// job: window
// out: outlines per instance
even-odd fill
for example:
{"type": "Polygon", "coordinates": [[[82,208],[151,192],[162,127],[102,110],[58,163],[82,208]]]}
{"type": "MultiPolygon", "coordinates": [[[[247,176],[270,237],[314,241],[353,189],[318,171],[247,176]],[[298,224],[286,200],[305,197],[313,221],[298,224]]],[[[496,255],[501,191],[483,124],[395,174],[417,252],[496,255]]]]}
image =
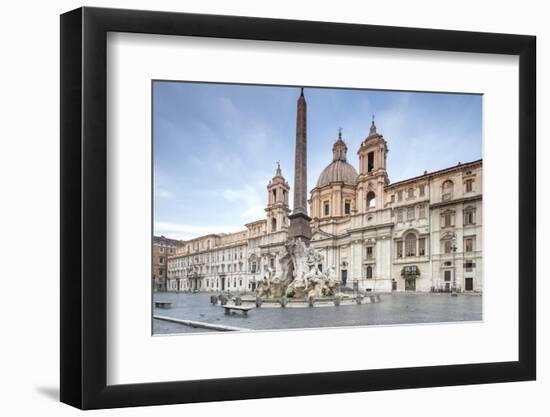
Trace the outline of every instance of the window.
{"type": "Polygon", "coordinates": [[[257,267],[257,263],[254,259],[251,263],[251,273],[256,273],[257,267]]]}
{"type": "Polygon", "coordinates": [[[414,207],[408,207],[407,210],[407,220],[413,220],[415,217],[415,212],[414,207]]]}
{"type": "Polygon", "coordinates": [[[447,212],[442,214],[442,227],[448,227],[452,226],[452,212],[447,212]]]}
{"type": "Polygon", "coordinates": [[[367,194],[367,208],[370,209],[375,208],[376,206],[376,201],[375,194],[373,191],[369,191],[367,194]]]}
{"type": "Polygon", "coordinates": [[[443,183],[442,188],[442,200],[444,201],[452,199],[453,193],[453,183],[451,180],[447,180],[443,183]]]}
{"type": "Polygon", "coordinates": [[[444,241],[444,253],[447,254],[451,253],[451,251],[452,243],[450,239],[448,239],[444,241]]]}
{"type": "Polygon", "coordinates": [[[465,192],[468,193],[473,191],[473,180],[470,179],[465,181],[465,192]]]}
{"type": "Polygon", "coordinates": [[[397,258],[402,258],[403,256],[403,242],[401,241],[396,241],[396,248],[397,258]]]}
{"type": "Polygon", "coordinates": [[[411,232],[410,234],[409,232],[405,238],[405,255],[408,256],[416,256],[416,236],[415,234],[411,232]]]}
{"type": "Polygon", "coordinates": [[[419,206],[419,218],[425,218],[426,216],[426,206],[423,204],[419,206]]]}
{"type": "MultiPolygon", "coordinates": [[[[277,222],[275,218],[272,219],[271,229],[272,227],[272,232],[275,232],[277,229],[277,222]]],[[[236,255],[235,253],[235,257],[236,259],[236,255]]]]}
{"type": "Polygon", "coordinates": [[[395,202],[395,194],[392,194],[391,197],[391,201],[390,199],[391,203],[393,203],[395,202]]]}
{"type": "Polygon", "coordinates": [[[160,249],[160,253],[164,253],[164,247],[161,246],[160,249]]]}
{"type": "Polygon", "coordinates": [[[162,270],[164,269],[159,269],[159,275],[162,276],[163,276],[164,271],[162,270]]]}
{"type": "Polygon", "coordinates": [[[475,224],[475,209],[473,208],[468,208],[464,210],[464,225],[471,225],[475,224]]]}
{"type": "Polygon", "coordinates": [[[466,260],[464,264],[464,267],[466,272],[472,272],[475,267],[475,263],[471,260],[466,260]]]}
{"type": "Polygon", "coordinates": [[[324,215],[327,216],[329,215],[330,211],[329,203],[330,202],[326,201],[324,203],[324,215]]]}
{"type": "Polygon", "coordinates": [[[447,270],[448,271],[444,271],[444,281],[449,282],[451,281],[451,271],[447,270]]]}
{"type": "Polygon", "coordinates": [[[366,278],[368,279],[372,279],[372,266],[367,266],[366,271],[366,278]]]}
{"type": "Polygon", "coordinates": [[[159,258],[159,263],[162,263],[160,264],[164,263],[164,258],[162,257],[159,258]]]}
{"type": "Polygon", "coordinates": [[[426,254],[426,239],[424,238],[420,238],[418,241],[418,252],[419,256],[425,256],[426,254]]]}
{"type": "Polygon", "coordinates": [[[397,221],[399,222],[403,221],[403,211],[402,209],[398,209],[397,212],[397,221]]]}
{"type": "Polygon", "coordinates": [[[401,189],[399,192],[398,190],[397,197],[398,195],[398,200],[399,202],[402,201],[403,197],[403,192],[401,189]]]}
{"type": "Polygon", "coordinates": [[[421,197],[425,195],[425,185],[420,185],[419,188],[419,196],[421,196],[421,197]]]}
{"type": "Polygon", "coordinates": [[[346,200],[344,206],[344,214],[348,215],[349,213],[350,215],[351,205],[351,204],[349,200],[346,200]]]}
{"type": "Polygon", "coordinates": [[[273,268],[275,267],[275,258],[270,258],[270,267],[273,268]]]}
{"type": "Polygon", "coordinates": [[[474,249],[474,239],[472,238],[466,238],[465,241],[465,251],[468,252],[472,252],[474,249]]]}
{"type": "Polygon", "coordinates": [[[369,152],[367,156],[367,172],[371,172],[374,168],[374,152],[369,152]]]}
{"type": "Polygon", "coordinates": [[[409,188],[407,192],[407,198],[410,198],[408,199],[414,198],[414,190],[413,188],[409,188]]]}
{"type": "Polygon", "coordinates": [[[366,249],[366,251],[367,257],[366,255],[367,260],[372,260],[373,258],[373,248],[372,246],[368,246],[366,249]]]}
{"type": "Polygon", "coordinates": [[[321,264],[319,264],[317,265],[319,272],[322,272],[323,270],[323,265],[321,264]]]}
{"type": "Polygon", "coordinates": [[[273,189],[272,193],[273,197],[273,203],[277,202],[276,201],[276,189],[273,189]]]}

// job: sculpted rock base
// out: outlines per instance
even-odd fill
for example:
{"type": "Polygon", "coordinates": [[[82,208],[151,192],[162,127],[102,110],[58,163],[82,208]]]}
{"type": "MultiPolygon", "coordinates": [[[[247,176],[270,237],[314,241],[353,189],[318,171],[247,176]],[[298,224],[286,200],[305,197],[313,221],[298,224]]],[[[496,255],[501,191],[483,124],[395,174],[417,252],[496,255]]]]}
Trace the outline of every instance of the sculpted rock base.
{"type": "Polygon", "coordinates": [[[267,273],[257,286],[256,295],[264,299],[269,298],[278,298],[282,297],[303,299],[335,296],[339,293],[340,285],[333,267],[328,268],[326,272],[321,272],[318,267],[323,261],[323,256],[313,248],[307,246],[301,238],[289,240],[286,245],[286,254],[281,258],[277,269],[278,275],[272,268],[268,268],[267,273]]]}

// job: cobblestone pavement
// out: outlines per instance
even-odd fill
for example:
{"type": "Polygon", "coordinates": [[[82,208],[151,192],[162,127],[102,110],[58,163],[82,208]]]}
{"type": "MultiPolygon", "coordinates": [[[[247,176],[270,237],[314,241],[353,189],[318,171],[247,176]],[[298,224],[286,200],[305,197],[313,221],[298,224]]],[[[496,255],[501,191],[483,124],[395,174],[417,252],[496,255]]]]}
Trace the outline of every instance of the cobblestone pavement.
{"type": "MultiPolygon", "coordinates": [[[[287,329],[350,326],[383,325],[421,323],[434,323],[464,321],[482,321],[482,295],[460,294],[456,297],[446,294],[396,293],[380,294],[381,302],[377,303],[357,305],[344,305],[337,307],[291,308],[274,308],[264,307],[252,310],[245,318],[239,313],[227,317],[220,306],[210,304],[211,293],[196,294],[178,293],[154,293],[154,300],[173,302],[171,309],[154,309],[154,314],[204,322],[228,325],[256,330],[273,329],[287,329]]],[[[181,324],[153,320],[153,334],[160,334],[206,332],[210,330],[192,328],[181,324]]]]}

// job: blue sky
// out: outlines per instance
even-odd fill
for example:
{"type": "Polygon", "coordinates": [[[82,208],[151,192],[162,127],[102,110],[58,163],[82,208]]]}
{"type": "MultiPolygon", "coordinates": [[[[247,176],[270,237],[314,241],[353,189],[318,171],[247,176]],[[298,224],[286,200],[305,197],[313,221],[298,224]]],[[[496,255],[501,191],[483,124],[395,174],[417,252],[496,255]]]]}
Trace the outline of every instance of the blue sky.
{"type": "MultiPolygon", "coordinates": [[[[300,88],[154,81],[153,89],[154,203],[154,233],[180,239],[187,239],[205,234],[242,230],[245,223],[264,218],[267,195],[266,184],[273,177],[278,160],[289,185],[293,186],[296,103],[300,88]]],[[[304,88],[308,109],[308,187],[313,189],[321,170],[332,161],[332,145],[337,137],[339,127],[348,146],[348,162],[358,167],[357,151],[361,142],[368,135],[373,113],[378,130],[386,139],[389,149],[387,162],[390,181],[394,182],[422,174],[424,170],[433,171],[482,157],[482,96],[472,95],[310,88],[304,88]]]]}

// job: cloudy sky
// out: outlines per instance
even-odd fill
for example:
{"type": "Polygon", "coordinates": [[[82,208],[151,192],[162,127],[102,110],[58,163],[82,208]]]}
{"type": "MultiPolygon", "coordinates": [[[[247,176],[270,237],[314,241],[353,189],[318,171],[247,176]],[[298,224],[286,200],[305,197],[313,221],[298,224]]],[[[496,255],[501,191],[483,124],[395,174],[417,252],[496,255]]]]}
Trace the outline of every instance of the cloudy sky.
{"type": "MultiPolygon", "coordinates": [[[[292,188],[293,183],[296,101],[300,93],[300,88],[155,81],[153,87],[154,208],[154,234],[186,240],[204,234],[242,230],[245,223],[264,218],[267,198],[266,185],[275,173],[276,162],[280,161],[283,173],[292,188]]],[[[424,170],[431,171],[482,158],[482,96],[470,95],[307,88],[304,92],[308,108],[308,187],[313,188],[321,171],[332,159],[332,147],[340,127],[348,148],[348,161],[358,168],[357,151],[361,142],[368,134],[373,113],[378,130],[388,142],[388,172],[391,183],[422,174],[424,170]]]]}

